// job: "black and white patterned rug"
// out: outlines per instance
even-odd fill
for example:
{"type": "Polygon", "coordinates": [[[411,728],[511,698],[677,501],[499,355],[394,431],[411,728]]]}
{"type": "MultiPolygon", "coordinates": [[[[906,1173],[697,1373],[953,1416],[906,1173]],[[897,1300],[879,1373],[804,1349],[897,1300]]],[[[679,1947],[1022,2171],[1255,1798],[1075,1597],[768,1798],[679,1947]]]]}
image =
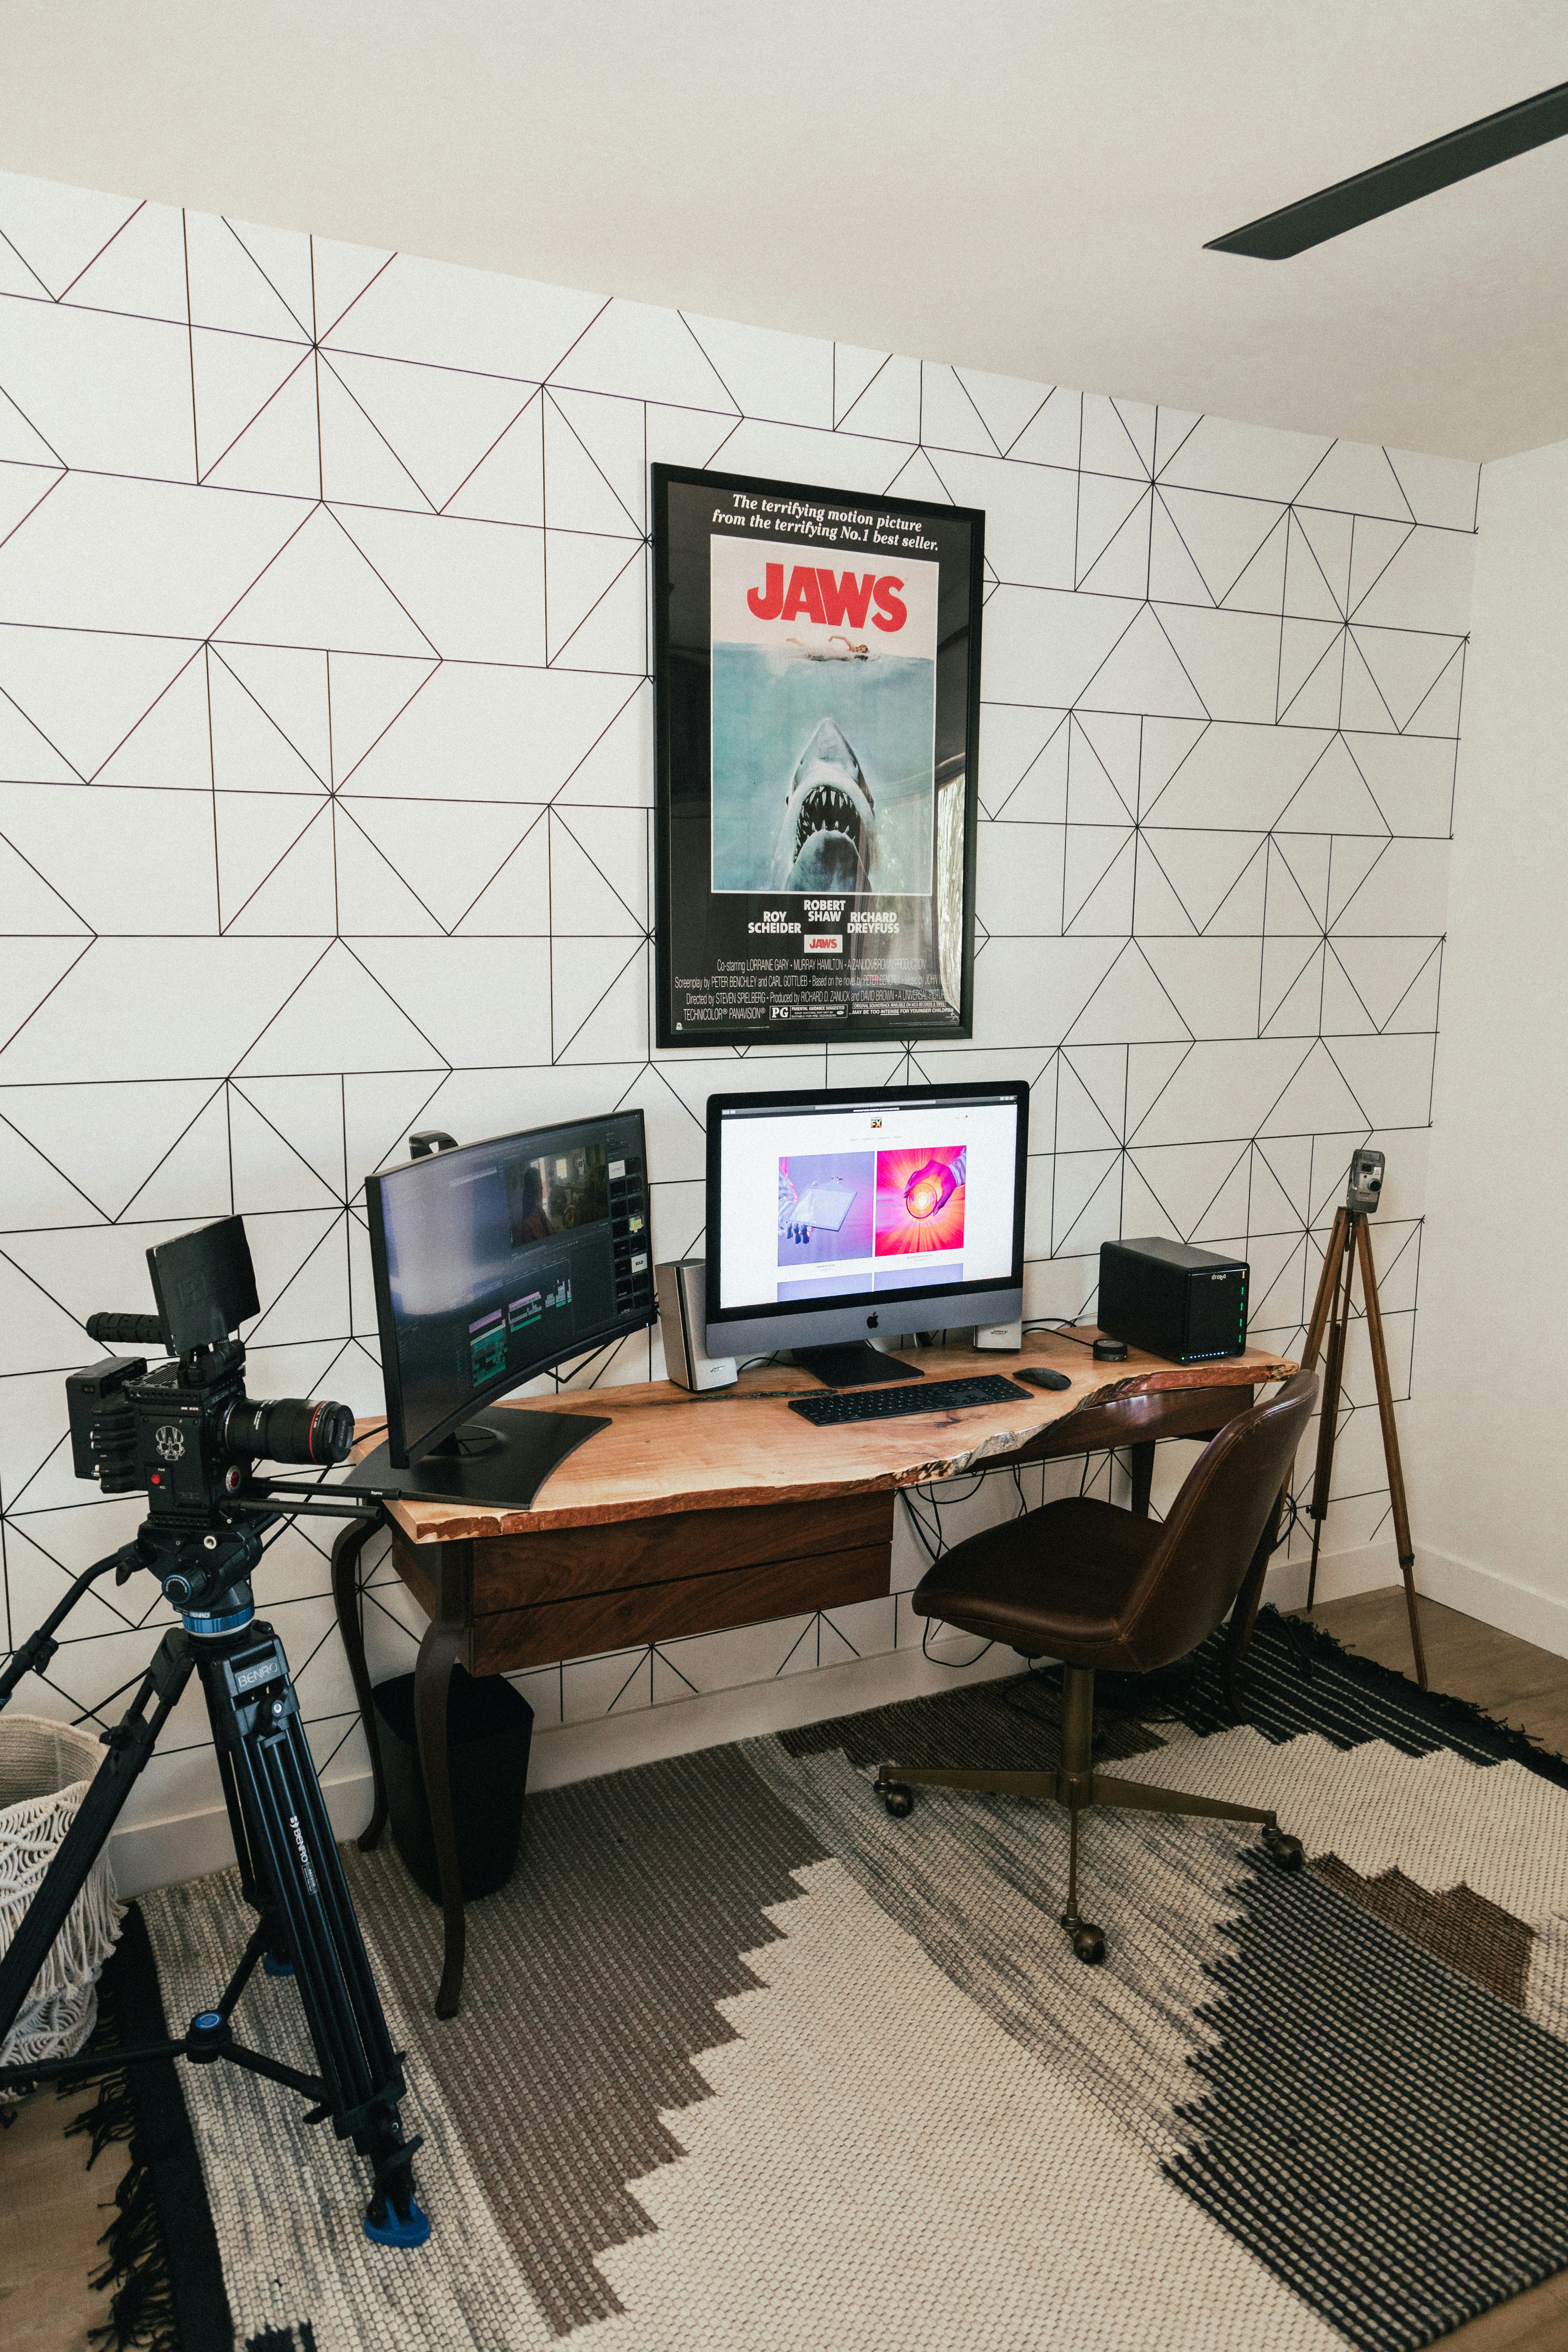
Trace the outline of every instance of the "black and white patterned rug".
{"type": "MultiPolygon", "coordinates": [[[[1301,1632],[1309,1680],[1277,1615],[1263,1612],[1247,1675],[1248,1725],[1230,1723],[1209,1654],[1100,1718],[1117,1774],[1272,1806],[1308,1847],[1304,1874],[1279,1874],[1247,1830],[1152,1815],[1094,1813],[1085,1828],[1085,1907],[1108,1932],[1108,1964],[1082,1968],[1060,1934],[1066,1817],[1019,1800],[922,1791],[909,1821],[890,1820],[869,1787],[877,1762],[1040,1765],[1056,1760],[1056,1690],[1040,1677],[982,1685],[535,1796],[512,1883],[472,1912],[463,2011],[443,2025],[429,2013],[439,1922],[391,1850],[348,1864],[397,2047],[406,2049],[430,2246],[390,2254],[363,2239],[360,2168],[278,2091],[225,2068],[184,2071],[137,2148],[126,2271],[182,2352],[529,2351],[564,2340],[609,2351],[1125,2352],[1404,2352],[1568,2266],[1568,1766],[1469,1709],[1301,1632]],[[173,2291],[149,2294],[162,2248],[173,2291]]],[[[247,1927],[228,1874],[145,1897],[111,1999],[182,2021],[209,2000],[247,1927]]],[[[246,2039],[309,2064],[293,1988],[258,1978],[246,1995],[246,2039]]]]}

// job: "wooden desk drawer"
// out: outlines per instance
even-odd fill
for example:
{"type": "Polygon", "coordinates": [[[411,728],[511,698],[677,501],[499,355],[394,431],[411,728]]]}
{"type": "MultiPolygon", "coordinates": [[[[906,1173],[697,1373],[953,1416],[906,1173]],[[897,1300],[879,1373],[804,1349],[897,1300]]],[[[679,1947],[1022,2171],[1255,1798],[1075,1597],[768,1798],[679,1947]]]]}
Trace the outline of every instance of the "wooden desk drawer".
{"type": "Polygon", "coordinates": [[[482,1539],[473,1545],[472,1610],[475,1616],[535,1603],[559,1603],[570,1598],[854,1550],[876,1544],[890,1547],[894,1497],[886,1491],[826,1500],[695,1511],[601,1525],[482,1539]]]}
{"type": "Polygon", "coordinates": [[[889,1591],[894,1496],[883,1491],[822,1501],[738,1507],[458,1543],[416,1546],[393,1528],[393,1564],[428,1615],[438,1613],[437,1583],[446,1580],[448,1610],[468,1625],[463,1661],[475,1674],[516,1671],[527,1666],[858,1602],[889,1591]]]}
{"type": "Polygon", "coordinates": [[[848,1549],[616,1589],[476,1615],[468,1645],[469,1672],[479,1675],[519,1671],[524,1667],[836,1607],[885,1595],[890,1585],[890,1544],[885,1541],[848,1549]]]}

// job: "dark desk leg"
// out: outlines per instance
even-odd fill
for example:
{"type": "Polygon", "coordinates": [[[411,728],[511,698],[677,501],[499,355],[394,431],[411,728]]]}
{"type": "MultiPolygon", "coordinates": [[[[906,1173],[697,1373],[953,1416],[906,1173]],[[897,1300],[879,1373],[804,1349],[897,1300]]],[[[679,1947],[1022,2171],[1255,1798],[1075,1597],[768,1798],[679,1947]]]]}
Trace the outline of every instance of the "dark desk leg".
{"type": "Polygon", "coordinates": [[[1269,1563],[1277,1543],[1285,1498],[1282,1489],[1267,1521],[1227,1622],[1221,1659],[1222,1688],[1233,1716],[1238,1720],[1247,1720],[1240,1697],[1238,1670],[1251,1642],[1269,1563]]]}
{"type": "Polygon", "coordinates": [[[373,1691],[365,1656],[357,1571],[360,1556],[370,1537],[381,1528],[384,1521],[379,1517],[374,1520],[350,1522],[335,1540],[331,1554],[332,1588],[337,1619],[358,1702],[373,1777],[374,1804],[370,1823],[356,1843],[363,1853],[375,1848],[386,1822],[386,1794],[373,1691]]]}
{"type": "Polygon", "coordinates": [[[1133,1515],[1146,1519],[1149,1515],[1156,1449],[1154,1440],[1133,1444],[1130,1450],[1130,1466],[1131,1486],[1131,1510],[1133,1515]]]}
{"type": "Polygon", "coordinates": [[[472,1544],[465,1540],[430,1546],[439,1580],[438,1609],[421,1643],[416,1671],[416,1721],[422,1772],[431,1820],[440,1882],[444,1928],[443,1969],[434,2007],[437,2018],[451,2018],[458,2008],[464,1966],[466,1929],[448,1768],[447,1708],[451,1674],[466,1638],[472,1544]]]}

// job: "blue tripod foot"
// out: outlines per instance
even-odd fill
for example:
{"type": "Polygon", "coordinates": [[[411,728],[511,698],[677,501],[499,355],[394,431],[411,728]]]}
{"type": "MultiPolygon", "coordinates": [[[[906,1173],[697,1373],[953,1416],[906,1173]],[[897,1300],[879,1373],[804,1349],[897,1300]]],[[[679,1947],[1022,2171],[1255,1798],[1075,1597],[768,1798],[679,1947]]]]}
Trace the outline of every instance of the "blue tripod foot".
{"type": "Polygon", "coordinates": [[[263,1961],[264,1974],[270,1978],[292,1978],[296,1974],[293,1961],[268,1953],[263,1961]]]}
{"type": "Polygon", "coordinates": [[[365,2237],[374,2243],[405,2249],[414,2249],[423,2245],[430,2239],[432,2227],[428,2217],[415,2200],[411,2200],[407,2221],[402,2221],[388,2202],[385,2221],[378,2223],[368,2213],[363,2225],[365,2237]]]}

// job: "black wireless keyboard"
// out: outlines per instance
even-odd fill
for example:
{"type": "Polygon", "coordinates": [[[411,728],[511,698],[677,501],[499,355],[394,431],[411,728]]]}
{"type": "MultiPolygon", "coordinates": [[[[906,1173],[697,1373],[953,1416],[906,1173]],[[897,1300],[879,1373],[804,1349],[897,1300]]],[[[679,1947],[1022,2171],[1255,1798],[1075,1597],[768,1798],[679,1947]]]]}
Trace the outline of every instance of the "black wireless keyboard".
{"type": "Polygon", "coordinates": [[[895,1387],[878,1387],[790,1398],[790,1408],[818,1427],[1011,1402],[1015,1401],[1035,1402],[1034,1392],[998,1374],[989,1374],[941,1381],[901,1381],[895,1387]]]}

